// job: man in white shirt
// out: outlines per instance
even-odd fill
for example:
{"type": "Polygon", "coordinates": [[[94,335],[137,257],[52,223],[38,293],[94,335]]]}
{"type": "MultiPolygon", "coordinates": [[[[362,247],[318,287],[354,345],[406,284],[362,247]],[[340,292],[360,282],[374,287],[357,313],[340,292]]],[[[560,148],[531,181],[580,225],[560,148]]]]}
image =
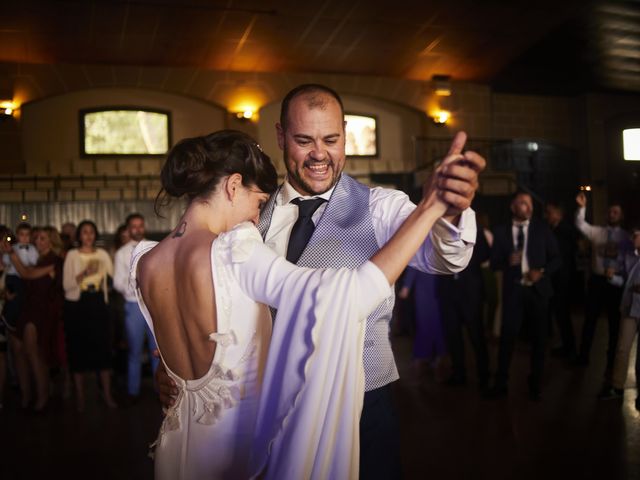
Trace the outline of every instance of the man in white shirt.
{"type": "Polygon", "coordinates": [[[114,260],[114,288],[124,296],[125,302],[125,328],[128,347],[127,390],[130,402],[134,404],[140,394],[142,355],[145,335],[147,339],[153,373],[156,370],[159,360],[154,353],[157,348],[155,341],[138,306],[135,290],[135,285],[131,285],[129,281],[130,264],[132,253],[136,245],[144,239],[145,231],[144,217],[138,213],[132,213],[127,218],[125,224],[131,240],[123,246],[116,252],[114,260]]]}
{"type": "Polygon", "coordinates": [[[578,229],[591,243],[592,257],[592,267],[587,289],[587,302],[585,306],[585,321],[583,327],[578,357],[576,362],[577,366],[587,366],[589,362],[590,352],[596,329],[597,318],[604,309],[607,315],[609,331],[604,393],[610,380],[614,361],[620,322],[620,313],[619,308],[623,290],[623,284],[624,258],[626,253],[631,250],[631,242],[628,234],[621,226],[623,218],[622,206],[615,204],[610,205],[607,212],[607,226],[599,226],[588,223],[585,218],[586,214],[587,196],[581,191],[576,198],[578,208],[575,219],[575,224],[578,229]]]}
{"type": "MultiPolygon", "coordinates": [[[[415,206],[402,191],[379,188],[370,189],[342,172],[346,161],[344,110],[338,93],[322,85],[302,85],[289,92],[283,101],[280,122],[276,125],[278,142],[284,154],[288,178],[263,209],[258,227],[264,236],[266,244],[291,261],[305,267],[358,267],[387,242],[415,206]],[[304,230],[311,235],[301,242],[299,232],[304,230]],[[313,203],[312,209],[304,207],[306,201],[313,203]]],[[[394,301],[393,295],[380,305],[367,321],[364,343],[365,395],[360,428],[360,478],[398,478],[401,474],[399,448],[399,433],[389,386],[398,376],[389,338],[389,327],[394,301]]],[[[432,232],[409,265],[431,273],[454,273],[465,268],[472,254],[476,236],[475,213],[469,208],[478,184],[478,174],[485,166],[485,160],[473,152],[461,153],[467,136],[459,133],[449,153],[459,154],[463,172],[458,171],[459,188],[456,194],[465,198],[434,225],[432,232]]],[[[168,395],[178,394],[164,377],[160,377],[161,400],[166,406],[172,403],[168,395]]],[[[453,192],[446,192],[444,197],[448,202],[453,192]]]]}

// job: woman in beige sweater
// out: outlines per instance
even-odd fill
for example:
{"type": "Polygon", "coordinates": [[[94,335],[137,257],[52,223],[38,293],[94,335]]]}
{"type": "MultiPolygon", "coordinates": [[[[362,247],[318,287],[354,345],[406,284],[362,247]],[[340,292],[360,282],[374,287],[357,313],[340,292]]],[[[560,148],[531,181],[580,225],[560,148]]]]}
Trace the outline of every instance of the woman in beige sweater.
{"type": "Polygon", "coordinates": [[[64,321],[69,367],[74,379],[78,411],[83,411],[85,406],[84,389],[84,371],[99,371],[100,380],[105,403],[111,408],[116,408],[111,392],[111,362],[112,358],[109,321],[107,277],[113,275],[113,265],[110,257],[106,251],[94,245],[98,234],[97,227],[92,221],[86,220],[80,223],[77,229],[77,239],[79,247],[68,252],[64,262],[63,283],[65,295],[64,321]]]}

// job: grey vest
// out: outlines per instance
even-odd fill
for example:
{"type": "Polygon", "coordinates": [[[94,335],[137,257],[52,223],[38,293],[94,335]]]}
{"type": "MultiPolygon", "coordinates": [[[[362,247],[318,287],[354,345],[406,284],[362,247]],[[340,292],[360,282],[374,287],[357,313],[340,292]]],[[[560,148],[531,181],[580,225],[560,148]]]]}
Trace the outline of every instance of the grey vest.
{"type": "MultiPolygon", "coordinates": [[[[306,247],[296,264],[300,266],[315,268],[357,268],[370,258],[379,248],[375,236],[369,205],[370,189],[343,173],[306,247]]],[[[363,358],[365,373],[365,390],[369,391],[383,386],[397,379],[398,375],[389,338],[389,323],[392,317],[395,298],[393,294],[374,310],[367,320],[365,335],[363,358]]],[[[269,227],[277,194],[273,194],[263,209],[258,228],[264,238],[269,227]]]]}

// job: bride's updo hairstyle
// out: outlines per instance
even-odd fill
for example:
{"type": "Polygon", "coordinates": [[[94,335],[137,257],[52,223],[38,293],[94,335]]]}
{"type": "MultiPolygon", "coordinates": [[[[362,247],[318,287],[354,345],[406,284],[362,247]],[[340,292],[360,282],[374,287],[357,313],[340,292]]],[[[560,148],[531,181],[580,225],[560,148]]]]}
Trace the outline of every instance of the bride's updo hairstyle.
{"type": "Polygon", "coordinates": [[[214,192],[222,178],[238,172],[242,177],[242,182],[245,187],[254,185],[266,193],[273,193],[277,188],[277,173],[270,159],[250,135],[234,130],[221,130],[208,135],[181,140],[169,152],[165,163],[161,171],[161,189],[156,199],[155,208],[157,214],[160,207],[167,205],[171,199],[184,198],[190,203],[195,199],[207,197],[214,192]]]}

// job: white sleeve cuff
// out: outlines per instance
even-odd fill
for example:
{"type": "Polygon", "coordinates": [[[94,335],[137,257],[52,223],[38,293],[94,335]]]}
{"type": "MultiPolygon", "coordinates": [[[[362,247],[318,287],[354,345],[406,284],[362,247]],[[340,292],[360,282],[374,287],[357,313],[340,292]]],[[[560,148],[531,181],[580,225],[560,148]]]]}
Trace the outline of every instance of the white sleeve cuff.
{"type": "Polygon", "coordinates": [[[475,218],[475,210],[468,208],[462,212],[457,226],[442,218],[441,218],[433,225],[433,233],[448,243],[461,240],[468,244],[475,244],[476,240],[476,234],[477,230],[475,218]]]}

